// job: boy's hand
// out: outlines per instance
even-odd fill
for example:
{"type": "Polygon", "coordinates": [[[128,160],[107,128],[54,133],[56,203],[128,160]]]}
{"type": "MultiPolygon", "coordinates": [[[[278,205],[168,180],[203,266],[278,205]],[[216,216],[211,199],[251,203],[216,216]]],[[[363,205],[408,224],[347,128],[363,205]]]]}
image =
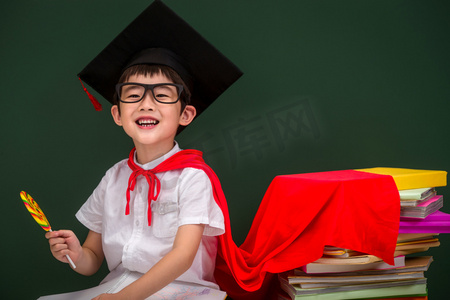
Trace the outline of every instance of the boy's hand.
{"type": "Polygon", "coordinates": [[[47,232],[45,236],[49,241],[50,249],[52,253],[55,258],[62,262],[68,263],[66,256],[68,254],[75,263],[75,265],[82,253],[82,248],[78,239],[72,231],[68,230],[61,230],[57,231],[47,232]]]}

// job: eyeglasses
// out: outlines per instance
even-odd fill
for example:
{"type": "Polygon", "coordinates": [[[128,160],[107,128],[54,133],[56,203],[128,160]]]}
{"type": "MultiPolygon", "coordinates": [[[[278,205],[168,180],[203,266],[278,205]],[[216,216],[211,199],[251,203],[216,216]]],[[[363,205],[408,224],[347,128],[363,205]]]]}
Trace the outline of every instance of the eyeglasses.
{"type": "Polygon", "coordinates": [[[157,102],[167,104],[172,104],[178,102],[179,99],[183,90],[183,85],[179,84],[169,83],[147,84],[135,83],[129,82],[124,83],[120,83],[116,85],[116,90],[118,97],[121,102],[128,103],[135,103],[141,101],[144,97],[148,90],[151,90],[153,97],[157,102]]]}

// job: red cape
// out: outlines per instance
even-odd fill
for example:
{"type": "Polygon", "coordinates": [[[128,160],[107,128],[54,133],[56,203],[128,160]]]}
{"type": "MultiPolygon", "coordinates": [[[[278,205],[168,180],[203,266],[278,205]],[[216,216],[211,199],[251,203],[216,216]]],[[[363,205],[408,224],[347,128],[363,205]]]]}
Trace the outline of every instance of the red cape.
{"type": "Polygon", "coordinates": [[[153,169],[154,173],[189,167],[203,170],[208,176],[212,184],[215,200],[222,210],[225,221],[225,233],[219,237],[219,248],[215,276],[219,286],[234,299],[266,299],[271,277],[267,275],[283,272],[306,264],[316,260],[322,256],[324,246],[329,245],[359,251],[377,256],[393,265],[393,255],[395,250],[399,225],[400,203],[398,191],[393,178],[389,176],[350,170],[279,176],[272,181],[261,203],[246,239],[241,246],[237,247],[232,238],[227,203],[218,178],[212,169],[203,161],[201,152],[196,150],[183,150],[169,158],[153,169]]]}

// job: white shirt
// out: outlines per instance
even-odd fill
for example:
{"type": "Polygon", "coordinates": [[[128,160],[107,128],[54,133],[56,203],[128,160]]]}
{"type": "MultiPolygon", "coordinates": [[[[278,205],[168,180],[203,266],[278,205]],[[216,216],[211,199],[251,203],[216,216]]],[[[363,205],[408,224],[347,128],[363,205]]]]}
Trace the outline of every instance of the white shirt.
{"type": "MultiPolygon", "coordinates": [[[[79,221],[91,230],[102,234],[102,241],[103,249],[110,273],[104,281],[117,277],[124,269],[145,273],[171,250],[178,227],[187,224],[205,224],[205,230],[197,253],[191,268],[180,276],[177,280],[195,283],[217,288],[213,275],[217,250],[217,235],[224,234],[224,218],[221,210],[214,200],[210,181],[207,175],[201,170],[190,168],[159,173],[155,174],[161,182],[161,189],[158,199],[151,204],[152,216],[152,225],[148,226],[147,216],[148,208],[148,184],[144,176],[138,176],[134,191],[130,193],[130,214],[125,216],[126,194],[129,176],[133,173],[124,159],[108,170],[100,183],[76,215],[79,221]]],[[[144,165],[138,164],[135,157],[135,163],[146,170],[154,168],[160,163],[180,150],[177,143],[172,150],[162,157],[144,165]]]]}

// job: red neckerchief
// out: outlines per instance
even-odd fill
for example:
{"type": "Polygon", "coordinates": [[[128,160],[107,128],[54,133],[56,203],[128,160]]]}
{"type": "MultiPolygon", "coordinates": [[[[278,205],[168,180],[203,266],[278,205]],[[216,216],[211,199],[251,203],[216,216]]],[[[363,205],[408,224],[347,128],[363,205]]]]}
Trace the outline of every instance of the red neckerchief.
{"type": "Polygon", "coordinates": [[[210,180],[215,201],[222,211],[224,217],[225,233],[219,237],[219,243],[215,274],[215,278],[221,289],[226,291],[231,298],[238,300],[267,299],[267,292],[270,287],[271,279],[276,277],[269,275],[287,271],[314,261],[322,256],[324,245],[333,245],[375,255],[392,264],[397,239],[400,207],[399,194],[392,176],[381,175],[349,170],[284,176],[277,176],[272,182],[263,198],[244,243],[239,247],[233,242],[227,203],[218,178],[212,169],[204,162],[201,152],[196,150],[181,150],[151,170],[145,171],[134,163],[134,148],[128,162],[132,170],[127,191],[127,210],[129,214],[129,191],[134,189],[136,178],[141,175],[145,176],[150,185],[148,218],[151,225],[151,216],[150,203],[159,196],[160,185],[155,173],[190,167],[202,170],[206,173],[210,180]],[[367,238],[370,236],[380,237],[373,239],[367,238]]]}
{"type": "Polygon", "coordinates": [[[134,191],[136,183],[137,177],[141,175],[145,177],[149,185],[148,200],[148,225],[151,226],[151,201],[156,201],[160,192],[160,182],[155,174],[172,170],[180,169],[202,165],[206,166],[202,158],[202,153],[197,150],[183,150],[176,153],[162,162],[154,168],[149,170],[145,170],[139,166],[134,161],[134,154],[137,149],[133,148],[129,156],[128,165],[133,172],[132,173],[129,178],[126,196],[127,201],[125,214],[129,216],[130,210],[130,191],[134,191]]]}

